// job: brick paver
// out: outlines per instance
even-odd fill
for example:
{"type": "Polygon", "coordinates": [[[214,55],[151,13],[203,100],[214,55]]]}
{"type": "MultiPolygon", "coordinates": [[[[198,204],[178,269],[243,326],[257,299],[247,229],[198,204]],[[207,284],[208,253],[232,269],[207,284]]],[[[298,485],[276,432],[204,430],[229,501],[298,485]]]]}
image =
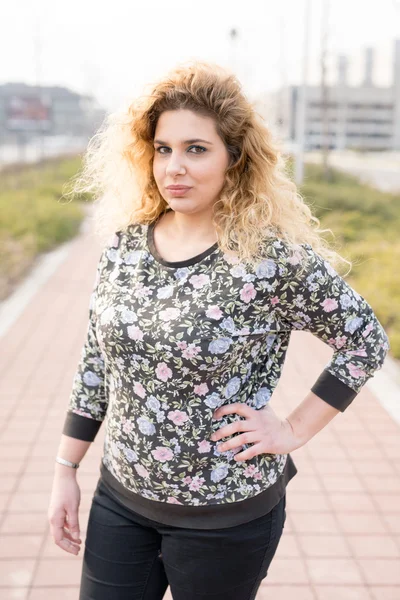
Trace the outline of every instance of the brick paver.
{"type": "MultiPolygon", "coordinates": [[[[78,557],[67,554],[53,543],[46,517],[54,463],[72,380],[85,334],[89,298],[100,248],[99,242],[86,232],[77,237],[66,260],[37,293],[23,313],[0,341],[2,358],[0,378],[0,455],[2,459],[2,476],[0,480],[0,596],[2,600],[77,600],[83,548],[78,557]]],[[[345,413],[339,415],[305,446],[291,453],[300,473],[289,483],[287,494],[287,521],[278,551],[257,596],[259,600],[400,600],[400,444],[399,427],[389,416],[366,386],[345,413]]],[[[279,415],[285,416],[302,400],[331,356],[331,349],[309,333],[295,331],[292,336],[281,380],[272,400],[272,405],[279,415]]],[[[78,471],[78,478],[82,493],[80,520],[83,541],[93,492],[98,477],[104,432],[102,428],[78,471]]],[[[168,589],[164,600],[172,600],[168,589]]]]}

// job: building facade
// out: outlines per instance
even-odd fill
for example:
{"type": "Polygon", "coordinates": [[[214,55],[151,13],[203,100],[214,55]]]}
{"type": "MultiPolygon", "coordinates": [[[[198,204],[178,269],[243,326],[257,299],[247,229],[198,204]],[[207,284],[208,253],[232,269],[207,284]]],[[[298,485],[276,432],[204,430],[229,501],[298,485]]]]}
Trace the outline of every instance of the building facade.
{"type": "MultiPolygon", "coordinates": [[[[389,87],[379,87],[373,84],[374,53],[371,48],[366,49],[364,79],[360,86],[349,86],[347,79],[348,60],[343,56],[339,57],[337,84],[328,86],[324,101],[321,86],[307,86],[305,96],[305,150],[315,150],[327,145],[331,149],[352,149],[374,151],[400,151],[400,40],[395,40],[393,71],[393,84],[389,87]]],[[[299,86],[289,86],[284,90],[280,90],[265,102],[264,108],[272,127],[279,136],[288,143],[295,143],[298,138],[298,127],[300,92],[299,86]]]]}
{"type": "Polygon", "coordinates": [[[16,136],[23,136],[26,141],[39,134],[55,136],[60,135],[85,137],[92,135],[99,126],[104,118],[106,113],[92,96],[78,94],[64,87],[58,86],[33,86],[23,83],[7,83],[0,86],[0,138],[3,143],[13,142],[16,136]]]}

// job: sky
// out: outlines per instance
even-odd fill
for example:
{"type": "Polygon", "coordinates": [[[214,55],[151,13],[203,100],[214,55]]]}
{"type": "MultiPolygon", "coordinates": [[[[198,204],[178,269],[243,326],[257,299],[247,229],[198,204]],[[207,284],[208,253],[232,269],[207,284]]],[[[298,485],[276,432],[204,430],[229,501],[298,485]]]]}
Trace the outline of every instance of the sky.
{"type": "Polygon", "coordinates": [[[0,28],[0,83],[11,82],[65,86],[78,93],[93,94],[107,111],[116,110],[144,91],[144,87],[161,77],[178,64],[193,59],[210,60],[230,69],[240,78],[247,96],[254,98],[277,89],[282,85],[300,83],[302,79],[307,1],[310,6],[308,45],[308,82],[319,83],[320,68],[321,32],[324,14],[328,14],[327,53],[328,82],[335,82],[338,54],[347,54],[349,59],[349,84],[358,86],[363,77],[365,47],[374,47],[374,84],[382,86],[391,85],[394,39],[400,39],[400,0],[208,0],[193,1],[186,0],[72,0],[61,2],[57,0],[3,0],[0,28]],[[233,39],[229,32],[236,28],[237,36],[233,39]]]}

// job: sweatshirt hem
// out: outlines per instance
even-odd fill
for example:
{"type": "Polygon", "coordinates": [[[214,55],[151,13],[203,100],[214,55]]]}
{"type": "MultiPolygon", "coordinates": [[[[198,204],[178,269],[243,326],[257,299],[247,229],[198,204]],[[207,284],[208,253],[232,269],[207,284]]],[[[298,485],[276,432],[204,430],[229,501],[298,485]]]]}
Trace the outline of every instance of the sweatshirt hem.
{"type": "Polygon", "coordinates": [[[204,529],[226,528],[245,523],[267,514],[278,503],[285,493],[286,486],[298,471],[289,453],[285,466],[277,481],[259,494],[241,501],[230,503],[196,506],[178,505],[147,499],[128,489],[118,481],[105,465],[102,459],[100,467],[100,475],[98,486],[104,485],[111,494],[126,508],[158,523],[181,527],[204,529]]]}

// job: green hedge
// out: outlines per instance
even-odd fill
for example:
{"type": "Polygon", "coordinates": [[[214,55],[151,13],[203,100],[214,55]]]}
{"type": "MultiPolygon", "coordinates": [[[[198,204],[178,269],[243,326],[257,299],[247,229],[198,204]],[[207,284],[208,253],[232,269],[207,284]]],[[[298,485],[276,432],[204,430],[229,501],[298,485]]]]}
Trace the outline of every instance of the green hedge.
{"type": "Polygon", "coordinates": [[[78,171],[80,159],[75,157],[47,161],[39,165],[31,166],[22,165],[5,169],[1,174],[0,182],[0,250],[2,258],[0,262],[0,301],[8,296],[31,267],[37,255],[55,248],[61,243],[73,238],[77,233],[85,213],[84,208],[80,202],[71,202],[62,198],[64,184],[78,171]]]}
{"type": "Polygon", "coordinates": [[[305,171],[305,181],[300,191],[314,213],[321,221],[321,228],[328,228],[332,230],[334,237],[328,232],[323,234],[346,259],[354,261],[353,267],[346,279],[372,306],[378,318],[388,333],[391,345],[391,355],[400,359],[400,285],[398,273],[398,266],[400,259],[400,195],[381,192],[366,184],[360,184],[355,177],[332,170],[329,182],[324,181],[321,166],[307,164],[305,171]]]}

